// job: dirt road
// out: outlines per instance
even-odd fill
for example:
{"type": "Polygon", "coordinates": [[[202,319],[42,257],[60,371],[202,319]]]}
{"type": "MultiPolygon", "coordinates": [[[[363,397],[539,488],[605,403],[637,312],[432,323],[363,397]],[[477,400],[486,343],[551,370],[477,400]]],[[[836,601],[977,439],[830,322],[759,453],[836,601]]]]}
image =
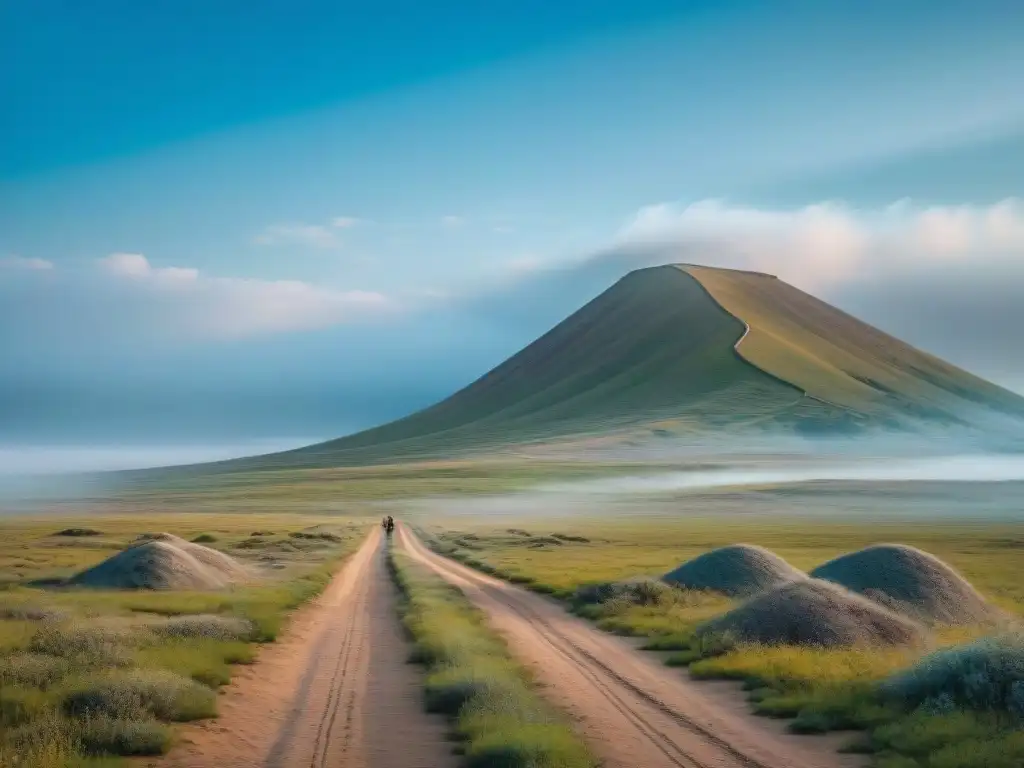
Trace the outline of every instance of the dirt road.
{"type": "Polygon", "coordinates": [[[409,648],[397,620],[394,587],[385,570],[383,538],[379,528],[365,541],[318,599],[297,613],[281,641],[264,648],[255,664],[242,670],[220,698],[218,719],[186,729],[182,744],[160,763],[178,768],[446,768],[457,764],[445,739],[446,723],[423,712],[420,670],[407,663],[409,648]]]}
{"type": "Polygon", "coordinates": [[[704,685],[689,680],[639,652],[622,639],[613,637],[570,615],[552,601],[438,556],[427,548],[403,525],[397,535],[403,549],[459,588],[486,614],[492,625],[505,636],[513,653],[532,668],[547,697],[573,717],[581,734],[607,768],[840,768],[863,765],[863,758],[835,753],[835,739],[822,740],[785,734],[773,723],[746,714],[741,708],[727,706],[704,685]]]}

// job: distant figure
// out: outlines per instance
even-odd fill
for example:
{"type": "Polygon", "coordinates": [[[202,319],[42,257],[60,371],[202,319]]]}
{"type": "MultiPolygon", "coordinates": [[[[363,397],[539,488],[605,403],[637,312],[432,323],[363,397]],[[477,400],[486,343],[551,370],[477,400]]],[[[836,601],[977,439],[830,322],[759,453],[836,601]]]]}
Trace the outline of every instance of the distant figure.
{"type": "Polygon", "coordinates": [[[386,533],[390,536],[394,529],[394,522],[393,517],[389,515],[385,520],[385,527],[386,533]]]}

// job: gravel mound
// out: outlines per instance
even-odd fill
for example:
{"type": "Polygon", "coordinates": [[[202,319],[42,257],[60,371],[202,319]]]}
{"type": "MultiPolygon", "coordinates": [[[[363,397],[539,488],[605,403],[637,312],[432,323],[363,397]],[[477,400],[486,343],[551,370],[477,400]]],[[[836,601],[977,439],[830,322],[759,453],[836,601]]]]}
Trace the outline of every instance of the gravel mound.
{"type": "Polygon", "coordinates": [[[925,622],[958,625],[983,623],[997,617],[998,611],[986,602],[967,580],[940,559],[926,552],[902,544],[879,544],[833,559],[813,571],[811,576],[840,584],[852,591],[860,593],[890,608],[925,622]]]}
{"type": "Polygon", "coordinates": [[[698,635],[709,637],[725,637],[736,642],[751,642],[772,645],[793,645],[823,647],[918,644],[925,639],[926,631],[921,625],[838,585],[814,579],[802,579],[760,594],[739,607],[699,628],[698,635]]]}
{"type": "Polygon", "coordinates": [[[131,546],[97,565],[80,573],[71,579],[70,584],[94,588],[120,589],[212,590],[224,588],[248,578],[249,572],[247,568],[230,557],[216,550],[186,541],[170,534],[157,534],[131,546]]]}
{"type": "Polygon", "coordinates": [[[748,596],[789,583],[806,579],[806,575],[769,550],[755,545],[745,544],[735,544],[707,552],[683,564],[663,577],[664,581],[686,588],[710,590],[733,596],[748,596]]]}

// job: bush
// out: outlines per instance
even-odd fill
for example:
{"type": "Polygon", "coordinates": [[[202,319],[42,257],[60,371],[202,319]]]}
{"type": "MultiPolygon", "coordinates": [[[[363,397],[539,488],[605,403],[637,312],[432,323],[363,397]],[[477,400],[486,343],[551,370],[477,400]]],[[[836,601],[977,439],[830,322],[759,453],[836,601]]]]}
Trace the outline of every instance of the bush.
{"type": "Polygon", "coordinates": [[[8,686],[23,686],[46,690],[72,673],[72,663],[66,658],[34,653],[16,653],[0,659],[0,688],[8,686]]]}
{"type": "Polygon", "coordinates": [[[194,543],[200,544],[215,543],[218,539],[215,535],[207,533],[202,533],[190,540],[194,543]]]}
{"type": "Polygon", "coordinates": [[[139,627],[122,626],[88,625],[75,622],[45,622],[31,639],[29,647],[32,652],[73,659],[77,665],[111,667],[123,666],[129,663],[128,646],[139,640],[146,632],[139,627]]]}
{"type": "Polygon", "coordinates": [[[105,716],[116,719],[137,719],[142,715],[148,715],[160,720],[181,722],[216,716],[216,697],[211,689],[186,677],[163,670],[135,669],[129,672],[110,675],[87,681],[67,692],[63,700],[64,712],[74,716],[105,716]]]}
{"type": "Polygon", "coordinates": [[[930,654],[910,669],[892,676],[881,687],[885,695],[941,714],[961,706],[975,711],[993,711],[1007,713],[1020,720],[1024,720],[1024,633],[1014,633],[977,640],[968,644],[946,649],[930,654]]]}
{"type": "Polygon", "coordinates": [[[81,751],[89,755],[114,754],[124,756],[144,756],[159,755],[167,752],[171,744],[171,732],[164,724],[151,720],[135,720],[121,719],[103,716],[85,718],[80,727],[81,751]]]}
{"type": "Polygon", "coordinates": [[[252,623],[242,618],[205,614],[175,616],[160,624],[155,626],[154,630],[157,634],[174,638],[227,640],[246,639],[252,636],[253,630],[252,623]]]}

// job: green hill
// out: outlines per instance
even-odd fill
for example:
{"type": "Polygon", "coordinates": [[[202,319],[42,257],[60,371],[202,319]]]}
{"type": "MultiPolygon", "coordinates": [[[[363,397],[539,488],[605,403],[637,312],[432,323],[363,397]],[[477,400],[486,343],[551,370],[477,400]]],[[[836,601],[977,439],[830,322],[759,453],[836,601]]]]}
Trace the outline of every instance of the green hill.
{"type": "Polygon", "coordinates": [[[537,340],[475,382],[433,406],[399,420],[346,437],[282,453],[203,465],[205,471],[350,466],[479,455],[539,442],[595,439],[610,435],[636,436],[775,429],[804,433],[848,432],[872,426],[912,429],[923,420],[968,426],[980,411],[1024,417],[1024,399],[917,350],[769,275],[684,265],[671,265],[634,271],[537,340]]]}

